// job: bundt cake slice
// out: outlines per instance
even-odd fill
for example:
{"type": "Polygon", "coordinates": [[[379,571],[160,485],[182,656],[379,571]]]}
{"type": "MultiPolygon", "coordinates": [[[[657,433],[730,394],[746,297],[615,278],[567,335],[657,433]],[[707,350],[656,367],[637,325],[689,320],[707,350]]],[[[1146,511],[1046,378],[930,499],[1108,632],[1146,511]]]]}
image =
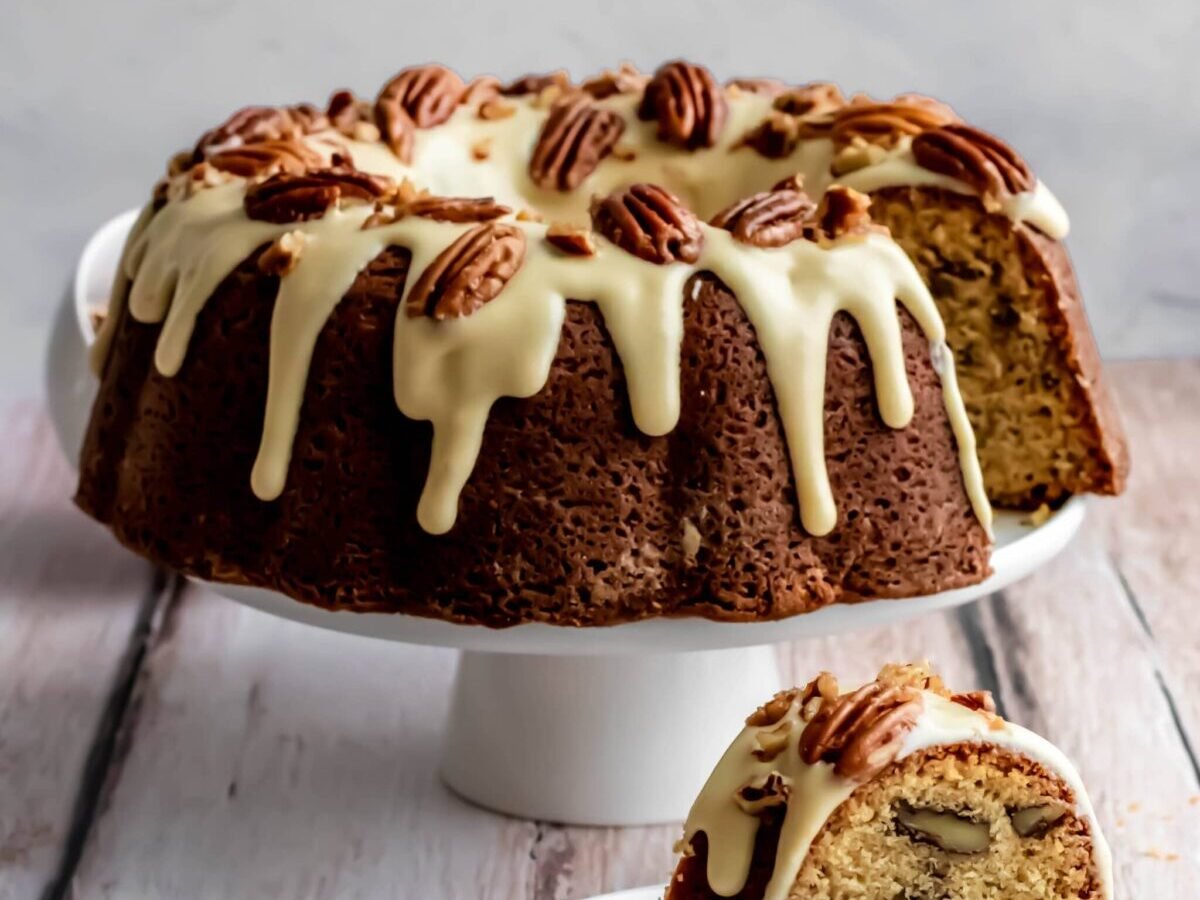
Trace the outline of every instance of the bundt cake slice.
{"type": "Polygon", "coordinates": [[[749,717],[747,726],[720,761],[689,814],[679,863],[665,900],[805,900],[953,898],[959,900],[1100,900],[1112,897],[1111,859],[1080,777],[1062,753],[1039,736],[999,718],[987,693],[954,694],[924,666],[887,666],[873,682],[844,693],[833,676],[825,672],[805,687],[779,694],[749,717]]]}

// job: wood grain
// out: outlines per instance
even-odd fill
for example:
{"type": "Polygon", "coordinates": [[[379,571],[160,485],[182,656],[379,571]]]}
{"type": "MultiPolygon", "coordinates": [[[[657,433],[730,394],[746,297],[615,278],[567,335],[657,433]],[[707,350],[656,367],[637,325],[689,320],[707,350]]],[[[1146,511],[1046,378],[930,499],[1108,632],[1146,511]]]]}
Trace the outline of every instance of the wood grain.
{"type": "MultiPolygon", "coordinates": [[[[308,630],[188,588],[172,602],[157,601],[121,724],[122,743],[111,756],[104,793],[78,833],[87,839],[71,885],[73,897],[258,897],[569,898],[666,880],[679,828],[587,829],[518,821],[473,809],[436,780],[438,740],[454,663],[450,651],[406,647],[308,630]]],[[[1200,649],[1195,601],[1200,583],[1195,547],[1200,523],[1200,478],[1193,461],[1200,442],[1200,362],[1122,364],[1111,368],[1134,444],[1134,479],[1125,498],[1094,502],[1085,531],[1062,556],[1025,582],[979,604],[898,627],[784,646],[779,653],[787,678],[797,683],[828,667],[848,681],[870,677],[885,660],[930,658],[953,684],[990,688],[1007,714],[1043,733],[1077,759],[1113,846],[1121,897],[1191,897],[1200,878],[1200,783],[1194,749],[1200,736],[1200,649]]],[[[25,684],[90,679],[64,647],[96,626],[92,601],[69,606],[69,626],[40,615],[34,595],[63,604],[63,586],[46,583],[49,559],[82,559],[91,539],[99,572],[129,571],[127,581],[107,576],[126,595],[116,638],[127,637],[146,589],[145,571],[77,522],[67,551],[46,538],[27,544],[19,562],[1,548],[0,675],[20,671],[25,684]],[[14,665],[4,657],[18,628],[45,650],[14,665]]],[[[25,702],[0,678],[0,723],[24,709],[24,748],[13,754],[7,723],[0,732],[0,788],[10,792],[46,766],[76,784],[95,728],[66,729],[25,702]]],[[[38,886],[60,855],[73,790],[60,788],[43,807],[59,815],[39,864],[23,863],[21,886],[38,886]]],[[[94,725],[111,696],[111,683],[88,684],[73,713],[94,725]]],[[[10,506],[29,477],[3,461],[4,535],[12,534],[10,506]]],[[[9,821],[0,805],[0,836],[27,830],[44,815],[21,812],[9,821]]],[[[39,492],[57,490],[66,480],[61,468],[35,458],[25,468],[49,467],[39,492]]],[[[106,673],[111,682],[123,649],[118,639],[106,673]]]]}
{"type": "Polygon", "coordinates": [[[118,550],[111,536],[78,513],[68,500],[74,483],[41,410],[33,404],[9,404],[0,410],[0,432],[5,438],[0,459],[0,898],[26,900],[53,881],[71,834],[83,777],[103,777],[107,765],[104,742],[94,740],[106,722],[112,695],[125,676],[127,653],[140,618],[151,575],[148,565],[118,550]]]}

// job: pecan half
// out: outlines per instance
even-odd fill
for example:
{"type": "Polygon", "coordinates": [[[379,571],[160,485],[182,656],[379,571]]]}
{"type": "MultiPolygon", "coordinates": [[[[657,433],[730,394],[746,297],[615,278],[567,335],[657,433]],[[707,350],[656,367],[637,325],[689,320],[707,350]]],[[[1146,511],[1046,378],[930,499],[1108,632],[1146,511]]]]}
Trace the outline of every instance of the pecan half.
{"type": "Polygon", "coordinates": [[[375,119],[383,140],[402,162],[410,163],[415,129],[433,127],[448,120],[457,107],[465,89],[462,79],[452,70],[440,65],[425,65],[404,69],[384,85],[375,102],[375,119]]]}
{"type": "Polygon", "coordinates": [[[556,70],[550,73],[538,74],[528,74],[512,81],[501,88],[501,94],[508,96],[517,96],[531,94],[540,94],[548,88],[554,87],[565,93],[570,90],[571,84],[569,76],[565,70],[556,70]]]}
{"type": "Polygon", "coordinates": [[[800,736],[799,751],[803,761],[811,765],[821,762],[833,763],[836,775],[859,781],[867,781],[894,760],[906,735],[915,725],[924,704],[920,692],[910,687],[885,686],[872,681],[856,691],[824,704],[808,724],[800,736]]]}
{"type": "Polygon", "coordinates": [[[580,90],[596,99],[622,94],[636,93],[644,90],[649,78],[629,63],[622,63],[617,70],[609,70],[586,80],[580,86],[580,90]]]}
{"type": "Polygon", "coordinates": [[[653,263],[662,264],[678,261],[693,263],[699,259],[704,239],[698,218],[675,197],[657,185],[640,183],[617,191],[603,198],[594,199],[590,208],[594,229],[623,249],[653,263]]]}
{"type": "Polygon", "coordinates": [[[870,197],[845,186],[835,185],[827,189],[817,208],[815,219],[815,227],[821,236],[833,240],[846,235],[864,233],[872,228],[872,221],[869,213],[870,197]]]}
{"type": "Polygon", "coordinates": [[[955,693],[950,696],[950,701],[976,711],[994,715],[997,709],[991,691],[977,690],[971,692],[955,693]]]}
{"type": "Polygon", "coordinates": [[[534,183],[545,189],[572,190],[580,184],[612,150],[624,131],[625,123],[618,113],[598,107],[586,94],[575,94],[567,97],[555,104],[543,126],[529,164],[529,174],[534,183]]]}
{"type": "Polygon", "coordinates": [[[838,147],[849,143],[856,137],[873,144],[892,146],[905,136],[914,136],[931,129],[956,121],[957,117],[949,107],[931,98],[910,94],[896,97],[893,101],[880,103],[860,95],[837,111],[832,127],[832,138],[838,147]]]}
{"type": "Polygon", "coordinates": [[[403,212],[437,221],[461,223],[490,221],[513,212],[510,208],[498,203],[491,197],[469,198],[459,197],[425,196],[411,201],[403,206],[403,212]]]}
{"type": "Polygon", "coordinates": [[[284,173],[299,175],[311,169],[320,168],[324,163],[322,156],[303,142],[296,140],[270,140],[231,148],[212,153],[207,160],[208,164],[217,169],[238,176],[248,178],[284,173]]]}
{"type": "Polygon", "coordinates": [[[429,316],[437,320],[462,317],[471,314],[496,297],[521,266],[525,251],[525,236],[521,230],[511,225],[489,223],[476,226],[463,234],[434,259],[418,278],[407,301],[407,316],[412,317],[429,316]]]}
{"type": "Polygon", "coordinates": [[[682,61],[674,61],[660,67],[646,87],[639,109],[639,117],[645,120],[658,120],[658,139],[691,149],[714,146],[728,116],[727,101],[723,92],[709,71],[704,67],[682,61]]]}
{"type": "Polygon", "coordinates": [[[253,106],[240,109],[221,124],[203,134],[193,150],[193,161],[198,162],[211,152],[229,146],[237,146],[261,142],[294,139],[324,128],[328,123],[324,114],[311,104],[298,104],[293,106],[281,107],[253,106]]]}
{"type": "Polygon", "coordinates": [[[346,201],[372,202],[386,196],[393,187],[392,181],[384,176],[373,175],[344,167],[317,169],[301,175],[280,173],[251,186],[244,197],[244,207],[247,215],[252,219],[282,224],[320,218],[332,207],[346,201]]]}
{"type": "Polygon", "coordinates": [[[729,231],[736,241],[758,247],[780,247],[803,237],[817,206],[804,192],[793,189],[778,189],[758,193],[738,201],[716,215],[710,222],[712,226],[729,231]]]}
{"type": "Polygon", "coordinates": [[[962,180],[977,190],[987,200],[1032,190],[1036,184],[1036,179],[1025,161],[1005,143],[990,134],[963,124],[949,124],[920,135],[913,139],[912,151],[917,163],[926,169],[962,180]]]}

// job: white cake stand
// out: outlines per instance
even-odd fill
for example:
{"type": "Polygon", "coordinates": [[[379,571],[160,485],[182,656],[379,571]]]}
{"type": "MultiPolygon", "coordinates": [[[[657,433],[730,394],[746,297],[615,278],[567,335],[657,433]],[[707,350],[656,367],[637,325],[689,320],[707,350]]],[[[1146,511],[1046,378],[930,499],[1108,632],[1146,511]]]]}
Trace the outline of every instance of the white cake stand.
{"type": "MultiPolygon", "coordinates": [[[[1082,499],[1074,499],[1036,528],[1014,513],[998,513],[992,577],[980,584],[927,597],[837,606],[779,622],[738,624],[689,619],[662,620],[587,629],[530,624],[499,631],[401,615],[326,611],[266,590],[219,584],[208,585],[213,591],[258,610],[317,627],[384,640],[462,649],[446,731],[442,776],[455,791],[481,806],[526,818],[589,825],[630,825],[680,821],[712,768],[749,711],[781,687],[772,644],[888,625],[976,600],[1023,578],[1063,549],[1081,525],[1086,510],[1082,499]]],[[[104,225],[86,246],[72,288],[57,316],[47,362],[49,406],[65,453],[75,461],[96,387],[86,368],[84,348],[91,339],[89,310],[104,305],[120,247],[133,218],[131,212],[104,225]]]]}

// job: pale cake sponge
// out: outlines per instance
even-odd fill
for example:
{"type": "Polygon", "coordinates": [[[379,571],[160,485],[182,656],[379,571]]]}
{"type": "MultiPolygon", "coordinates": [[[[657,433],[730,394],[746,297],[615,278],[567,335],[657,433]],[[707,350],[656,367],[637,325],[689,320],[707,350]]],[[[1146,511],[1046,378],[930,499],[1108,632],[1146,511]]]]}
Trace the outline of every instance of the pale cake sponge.
{"type": "Polygon", "coordinates": [[[1111,898],[1111,861],[1084,787],[1070,762],[1047,741],[996,716],[987,693],[953,694],[924,666],[887,666],[875,681],[843,694],[832,676],[825,672],[806,687],[779,694],[747,720],[747,725],[718,765],[689,814],[680,861],[666,900],[727,897],[749,900],[963,900],[1069,898],[1111,898]]]}

